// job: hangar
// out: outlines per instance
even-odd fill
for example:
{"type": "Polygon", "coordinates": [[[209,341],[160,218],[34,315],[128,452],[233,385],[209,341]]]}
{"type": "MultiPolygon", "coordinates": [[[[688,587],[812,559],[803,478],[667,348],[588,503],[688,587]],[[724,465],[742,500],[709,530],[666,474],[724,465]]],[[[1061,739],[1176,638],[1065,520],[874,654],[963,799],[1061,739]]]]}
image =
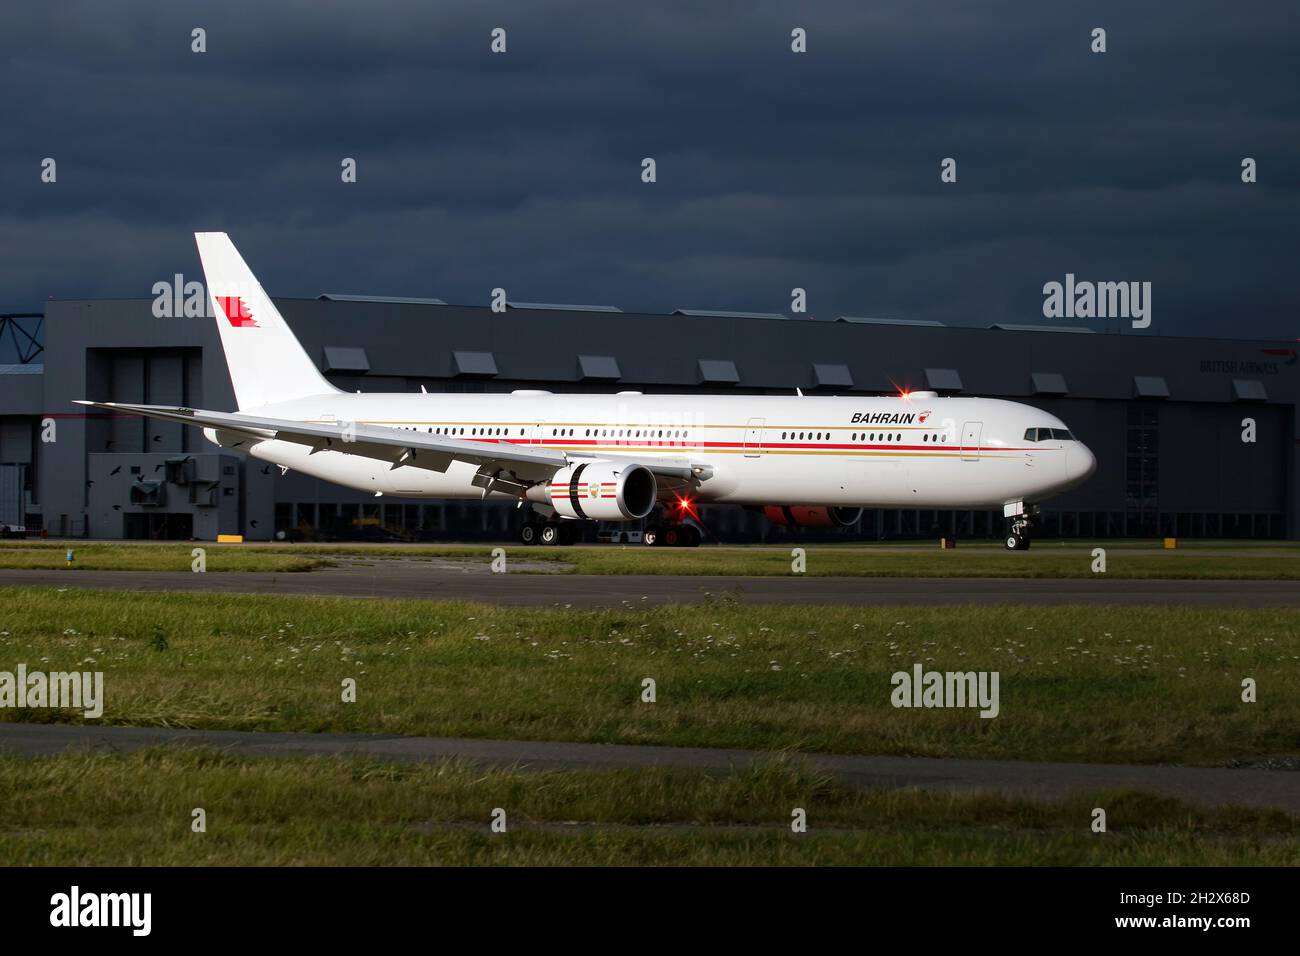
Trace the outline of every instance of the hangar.
{"type": "MultiPolygon", "coordinates": [[[[1297,532],[1296,343],[1114,334],[1080,326],[995,324],[987,327],[953,327],[934,322],[841,316],[832,320],[682,308],[668,315],[628,313],[612,307],[510,302],[503,312],[421,299],[325,294],[315,299],[276,299],[277,306],[328,379],[342,389],[369,391],[618,391],[776,394],[795,390],[851,397],[915,389],[1013,399],[1058,414],[1099,457],[1098,472],[1083,487],[1044,503],[1040,536],[1296,538],[1297,532]]],[[[0,343],[9,342],[0,374],[0,523],[69,537],[214,539],[220,533],[266,541],[279,533],[310,538],[498,538],[512,535],[520,514],[509,504],[378,499],[243,458],[209,445],[197,430],[153,420],[84,413],[72,399],[183,405],[231,411],[235,406],[215,326],[207,317],[157,316],[153,299],[49,301],[42,315],[0,317],[0,343]]],[[[862,539],[955,536],[1001,537],[1001,513],[908,510],[869,510],[847,534],[862,539]]],[[[782,536],[759,514],[721,507],[704,509],[703,522],[724,541],[782,536]]]]}

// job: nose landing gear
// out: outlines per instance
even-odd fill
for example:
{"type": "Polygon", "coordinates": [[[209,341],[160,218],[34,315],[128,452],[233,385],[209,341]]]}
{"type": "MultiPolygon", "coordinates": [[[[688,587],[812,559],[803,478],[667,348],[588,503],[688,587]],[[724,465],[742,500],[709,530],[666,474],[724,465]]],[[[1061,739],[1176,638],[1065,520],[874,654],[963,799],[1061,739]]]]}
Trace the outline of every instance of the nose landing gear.
{"type": "Polygon", "coordinates": [[[1007,536],[1005,544],[1008,550],[1027,550],[1030,546],[1031,540],[1027,532],[1028,530],[1027,525],[1019,528],[1017,526],[1019,522],[1013,522],[1007,536]]]}
{"type": "Polygon", "coordinates": [[[1018,551],[1030,549],[1031,539],[1030,535],[1034,521],[1034,514],[1026,513],[1008,518],[1007,531],[1005,542],[1007,550],[1018,551]]]}

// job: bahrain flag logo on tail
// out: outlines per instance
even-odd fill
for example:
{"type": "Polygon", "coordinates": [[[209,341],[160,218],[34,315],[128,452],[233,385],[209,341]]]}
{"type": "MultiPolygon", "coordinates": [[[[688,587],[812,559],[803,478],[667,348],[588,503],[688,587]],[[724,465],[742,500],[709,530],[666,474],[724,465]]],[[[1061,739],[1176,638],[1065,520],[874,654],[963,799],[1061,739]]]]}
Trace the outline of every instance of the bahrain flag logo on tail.
{"type": "Polygon", "coordinates": [[[216,300],[232,326],[237,328],[254,327],[259,327],[242,298],[234,296],[225,297],[217,296],[216,300]]]}

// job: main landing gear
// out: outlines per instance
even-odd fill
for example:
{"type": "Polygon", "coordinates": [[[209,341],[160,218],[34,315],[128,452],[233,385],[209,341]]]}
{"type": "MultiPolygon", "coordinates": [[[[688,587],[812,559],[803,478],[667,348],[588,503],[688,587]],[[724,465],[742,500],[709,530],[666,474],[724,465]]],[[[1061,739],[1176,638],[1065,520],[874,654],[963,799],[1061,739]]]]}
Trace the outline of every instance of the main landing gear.
{"type": "Polygon", "coordinates": [[[682,523],[672,523],[670,524],[654,524],[647,526],[643,534],[642,542],[648,546],[667,547],[696,547],[701,543],[702,535],[699,529],[693,525],[682,523]]]}
{"type": "Polygon", "coordinates": [[[519,539],[523,545],[535,545],[539,544],[548,546],[569,545],[573,544],[577,536],[577,529],[571,527],[569,522],[538,522],[530,521],[524,523],[519,529],[519,539]]]}
{"type": "MultiPolygon", "coordinates": [[[[519,541],[525,545],[565,546],[581,540],[584,522],[551,520],[547,521],[530,520],[521,525],[518,533],[519,541]]],[[[642,544],[655,547],[696,547],[701,544],[703,536],[701,529],[693,523],[670,521],[658,521],[646,526],[641,536],[642,544]]]]}

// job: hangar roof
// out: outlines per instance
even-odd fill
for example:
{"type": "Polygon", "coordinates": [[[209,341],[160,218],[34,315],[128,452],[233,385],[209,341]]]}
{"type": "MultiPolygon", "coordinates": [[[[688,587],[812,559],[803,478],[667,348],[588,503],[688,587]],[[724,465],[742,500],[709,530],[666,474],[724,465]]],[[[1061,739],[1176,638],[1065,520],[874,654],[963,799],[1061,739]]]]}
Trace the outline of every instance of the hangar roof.
{"type": "MultiPolygon", "coordinates": [[[[275,300],[306,349],[342,388],[369,390],[414,390],[443,381],[464,389],[509,390],[513,388],[687,390],[754,392],[816,388],[826,393],[871,394],[925,388],[954,393],[1015,398],[1134,399],[1213,402],[1254,401],[1294,404],[1300,396],[1300,371],[1296,343],[1160,336],[1141,334],[1042,335],[1047,326],[960,327],[925,321],[842,317],[837,321],[796,321],[780,314],[680,310],[671,314],[609,313],[606,307],[565,307],[518,303],[501,313],[484,306],[440,305],[385,297],[341,297],[275,300]]],[[[46,377],[71,376],[44,387],[61,395],[87,387],[74,379],[85,349],[204,348],[205,378],[224,379],[215,325],[211,322],[153,318],[150,298],[125,300],[51,300],[46,307],[46,377]]]]}
{"type": "Polygon", "coordinates": [[[446,305],[445,301],[437,298],[420,298],[389,296],[361,295],[330,293],[322,293],[318,298],[319,300],[334,301],[365,302],[407,304],[428,305],[446,305]]]}

